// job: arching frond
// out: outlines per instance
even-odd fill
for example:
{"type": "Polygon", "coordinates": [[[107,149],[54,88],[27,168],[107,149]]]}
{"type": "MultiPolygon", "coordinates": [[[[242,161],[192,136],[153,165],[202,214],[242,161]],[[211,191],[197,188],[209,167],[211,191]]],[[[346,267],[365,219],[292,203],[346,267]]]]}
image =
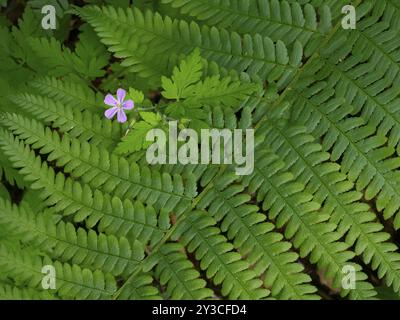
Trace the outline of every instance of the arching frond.
{"type": "Polygon", "coordinates": [[[93,188],[100,188],[107,193],[118,194],[120,198],[131,198],[136,197],[141,201],[153,206],[159,210],[173,211],[179,214],[186,210],[191,200],[196,194],[196,186],[194,177],[188,174],[185,181],[182,176],[176,174],[172,176],[166,173],[161,174],[153,170],[148,166],[140,166],[136,163],[130,163],[124,159],[110,153],[105,149],[96,147],[88,143],[75,139],[71,139],[66,136],[61,140],[58,134],[44,127],[39,122],[31,121],[14,115],[5,115],[7,119],[4,124],[12,129],[23,138],[30,137],[27,142],[33,144],[33,148],[41,148],[41,153],[50,153],[48,157],[51,161],[57,160],[58,165],[66,167],[66,171],[71,173],[74,178],[81,178],[93,188]]]}
{"type": "Polygon", "coordinates": [[[51,99],[57,100],[63,103],[69,103],[73,107],[82,110],[90,109],[94,111],[100,111],[103,104],[103,100],[100,96],[100,94],[96,94],[89,88],[79,84],[72,80],[66,79],[61,80],[54,77],[38,77],[30,82],[29,85],[39,91],[40,95],[46,96],[51,99]]]}
{"type": "Polygon", "coordinates": [[[112,235],[97,234],[92,229],[88,232],[81,228],[77,229],[70,223],[66,223],[62,221],[56,222],[55,216],[46,214],[37,214],[15,206],[0,199],[0,224],[3,224],[7,229],[11,229],[15,234],[19,234],[23,242],[36,246],[47,253],[51,258],[59,260],[63,262],[70,262],[92,270],[101,270],[106,273],[110,273],[116,276],[121,275],[129,275],[140,264],[144,257],[144,246],[138,241],[132,241],[132,245],[127,239],[123,237],[118,238],[112,235]]]}
{"type": "Polygon", "coordinates": [[[198,209],[206,209],[221,225],[221,230],[227,233],[229,239],[233,240],[233,244],[238,251],[249,260],[257,274],[265,274],[264,284],[267,288],[271,288],[272,295],[282,299],[296,299],[319,298],[315,294],[316,288],[311,285],[311,278],[303,272],[304,267],[297,263],[298,255],[290,250],[291,244],[284,241],[282,235],[274,231],[275,227],[272,223],[265,221],[266,217],[258,212],[258,206],[248,204],[252,196],[243,193],[244,187],[237,182],[238,178],[232,174],[226,174],[217,181],[215,187],[209,190],[197,205],[198,209]]]}
{"type": "Polygon", "coordinates": [[[254,36],[248,35],[243,36],[213,27],[200,26],[194,22],[188,23],[183,20],[174,20],[149,11],[144,13],[137,9],[117,10],[112,7],[88,7],[78,10],[79,15],[90,23],[116,57],[125,59],[122,65],[144,77],[152,79],[154,83],[159,83],[160,71],[165,74],[172,59],[182,54],[187,54],[197,47],[200,48],[203,57],[216,62],[222,67],[240,72],[245,71],[251,75],[256,74],[262,78],[266,77],[270,81],[278,81],[282,84],[287,82],[293,72],[301,63],[302,47],[300,43],[296,44],[290,53],[282,41],[274,42],[269,38],[258,35],[254,36]],[[157,55],[162,52],[168,52],[168,55],[157,55]]]}
{"type": "Polygon", "coordinates": [[[52,266],[55,271],[55,279],[56,287],[55,292],[61,297],[68,299],[110,299],[116,290],[116,286],[115,279],[108,274],[104,274],[98,270],[93,272],[87,269],[83,269],[76,265],[63,264],[57,261],[52,261],[46,257],[42,258],[27,248],[19,250],[0,245],[0,271],[4,272],[18,284],[24,284],[32,288],[40,289],[43,277],[42,268],[45,266],[52,266]]]}
{"type": "Polygon", "coordinates": [[[134,278],[123,290],[118,298],[120,300],[161,300],[160,294],[157,288],[152,285],[153,279],[151,275],[145,273],[141,273],[134,278]]]}
{"type": "Polygon", "coordinates": [[[161,284],[166,286],[165,296],[169,299],[180,300],[178,299],[200,300],[212,297],[213,291],[206,287],[206,281],[200,278],[199,272],[194,268],[192,263],[182,251],[184,250],[183,246],[176,243],[167,243],[162,246],[152,259],[156,259],[157,263],[157,267],[155,269],[155,276],[161,284]]]}
{"type": "Polygon", "coordinates": [[[41,291],[31,288],[23,288],[12,285],[8,283],[4,283],[0,282],[0,300],[50,300],[57,299],[47,291],[41,291]]]}
{"type": "Polygon", "coordinates": [[[268,35],[272,40],[276,41],[281,40],[288,46],[292,45],[295,41],[299,41],[303,45],[309,44],[309,55],[321,39],[322,35],[330,30],[331,26],[331,18],[329,6],[321,6],[319,12],[310,3],[302,6],[297,2],[290,3],[286,1],[274,0],[257,0],[253,1],[249,0],[177,0],[163,0],[163,3],[169,4],[173,7],[180,9],[181,13],[189,15],[211,26],[221,27],[244,34],[248,33],[253,34],[268,35]]]}
{"type": "Polygon", "coordinates": [[[373,268],[378,270],[378,277],[388,276],[386,280],[388,285],[392,285],[397,292],[400,288],[400,280],[399,276],[400,264],[400,256],[397,252],[397,246],[389,242],[391,235],[383,231],[384,227],[366,203],[361,202],[362,194],[352,189],[353,185],[340,170],[340,166],[329,161],[330,155],[322,150],[322,146],[315,142],[314,137],[306,133],[306,129],[302,127],[291,126],[290,128],[278,125],[272,121],[267,121],[261,132],[271,138],[264,143],[282,157],[287,165],[287,169],[295,173],[295,177],[305,185],[307,191],[314,196],[314,200],[324,204],[322,210],[330,215],[330,221],[338,225],[338,231],[346,235],[345,242],[352,246],[355,244],[355,253],[362,256],[365,263],[371,263],[373,268]]]}
{"type": "Polygon", "coordinates": [[[97,190],[93,191],[88,185],[84,185],[65,177],[62,173],[56,174],[46,162],[42,163],[25,145],[4,132],[0,132],[2,149],[14,162],[16,166],[21,168],[20,172],[29,180],[33,182],[32,188],[42,190],[42,197],[46,205],[51,206],[58,212],[62,212],[65,216],[74,215],[74,221],[79,222],[86,220],[87,227],[92,227],[99,223],[99,230],[109,234],[136,239],[143,243],[159,241],[163,234],[170,226],[168,211],[163,211],[159,216],[151,206],[144,206],[140,201],[134,202],[127,199],[123,200],[117,197],[112,197],[97,190]]]}
{"type": "Polygon", "coordinates": [[[264,149],[264,153],[260,150],[256,159],[255,169],[253,174],[243,178],[243,182],[249,189],[250,193],[257,192],[257,200],[262,203],[262,209],[268,211],[268,217],[276,222],[278,228],[285,227],[285,237],[292,240],[295,247],[299,248],[301,257],[309,256],[311,262],[317,264],[319,269],[324,271],[327,277],[333,279],[333,286],[341,289],[343,295],[349,294],[355,298],[362,299],[370,298],[376,294],[370,284],[365,281],[367,277],[361,270],[360,266],[350,262],[355,254],[349,250],[349,245],[340,241],[341,234],[335,231],[336,225],[329,222],[329,215],[319,210],[322,205],[312,200],[312,196],[304,191],[305,185],[295,180],[291,172],[285,170],[285,163],[273,153],[264,149]],[[348,290],[341,287],[342,276],[341,269],[347,265],[352,265],[357,272],[357,278],[359,282],[355,290],[348,290]]]}
{"type": "Polygon", "coordinates": [[[249,263],[241,258],[240,254],[233,250],[233,245],[226,241],[226,239],[215,225],[215,219],[203,211],[194,211],[189,214],[187,218],[176,230],[171,239],[177,239],[186,247],[189,252],[194,252],[196,259],[200,261],[200,267],[205,270],[208,278],[212,278],[216,285],[221,285],[222,294],[227,296],[231,299],[259,299],[264,298],[269,295],[269,290],[263,288],[261,280],[257,278],[255,272],[249,268],[249,263]]]}

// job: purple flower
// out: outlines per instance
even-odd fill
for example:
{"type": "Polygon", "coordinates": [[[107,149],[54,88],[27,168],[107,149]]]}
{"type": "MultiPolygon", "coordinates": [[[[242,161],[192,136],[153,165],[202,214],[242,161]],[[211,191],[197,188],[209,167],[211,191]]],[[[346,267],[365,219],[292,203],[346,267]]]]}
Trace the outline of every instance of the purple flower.
{"type": "Polygon", "coordinates": [[[118,89],[117,92],[117,99],[113,98],[115,97],[108,93],[104,100],[104,103],[113,108],[108,108],[105,112],[105,116],[109,119],[112,119],[117,113],[117,118],[118,122],[123,123],[127,121],[127,117],[124,110],[130,110],[134,108],[134,102],[131,100],[124,101],[126,95],[126,91],[123,89],[118,89]]]}

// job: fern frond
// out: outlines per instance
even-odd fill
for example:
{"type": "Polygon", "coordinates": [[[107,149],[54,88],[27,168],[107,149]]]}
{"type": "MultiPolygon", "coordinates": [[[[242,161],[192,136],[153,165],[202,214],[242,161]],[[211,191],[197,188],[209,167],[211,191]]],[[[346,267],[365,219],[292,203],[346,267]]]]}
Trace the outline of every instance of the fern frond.
{"type": "Polygon", "coordinates": [[[396,234],[400,227],[400,6],[397,0],[250,0],[137,0],[132,6],[129,0],[87,0],[87,4],[69,5],[67,0],[48,0],[57,6],[57,30],[40,29],[40,0],[34,0],[11,9],[0,20],[0,220],[0,299],[336,299],[368,299],[400,296],[400,252],[396,234]],[[171,120],[200,134],[202,129],[255,129],[254,149],[250,151],[252,169],[248,176],[236,176],[238,144],[233,144],[235,164],[149,164],[146,155],[148,130],[155,128],[167,131],[171,120]],[[114,92],[121,87],[127,92],[126,98],[135,102],[122,125],[105,114],[104,92],[114,92]],[[356,27],[343,25],[352,15],[341,12],[346,4],[356,9],[356,27]],[[45,280],[52,277],[44,267],[55,267],[56,289],[45,290],[45,280]],[[14,23],[14,10],[25,9],[21,19],[14,23]]]}
{"type": "Polygon", "coordinates": [[[110,273],[115,276],[122,275],[128,276],[140,263],[144,257],[144,246],[138,241],[129,242],[126,238],[122,237],[118,238],[112,235],[97,234],[92,230],[87,231],[81,228],[76,229],[74,225],[70,223],[66,223],[62,221],[56,222],[53,215],[43,214],[45,213],[38,214],[18,207],[0,199],[0,224],[4,224],[7,229],[13,230],[13,234],[19,234],[23,242],[36,246],[47,253],[51,258],[59,260],[62,262],[70,262],[89,269],[95,270],[99,269],[105,273],[110,273]]]}
{"type": "Polygon", "coordinates": [[[87,269],[83,269],[76,265],[62,264],[57,261],[52,261],[46,257],[42,258],[27,248],[19,250],[0,245],[0,269],[2,273],[4,272],[18,284],[25,284],[32,288],[40,289],[40,284],[44,276],[41,270],[46,265],[51,265],[55,268],[56,288],[55,290],[60,297],[68,299],[110,299],[116,290],[116,283],[114,278],[108,274],[104,274],[98,270],[93,272],[87,269]]]}
{"type": "Polygon", "coordinates": [[[395,149],[386,145],[387,138],[376,134],[374,126],[366,124],[361,117],[348,117],[351,108],[340,99],[330,98],[333,90],[329,89],[321,90],[325,87],[322,82],[306,88],[296,89],[296,107],[292,113],[292,119],[302,125],[306,126],[315,137],[322,140],[323,151],[330,151],[332,162],[340,159],[341,169],[356,186],[358,191],[363,191],[367,200],[377,198],[377,209],[382,212],[386,220],[395,215],[394,225],[396,229],[400,228],[400,203],[390,200],[400,198],[399,187],[400,174],[397,170],[400,166],[400,158],[394,158],[395,149]]]}
{"type": "Polygon", "coordinates": [[[356,186],[357,190],[364,193],[366,200],[376,199],[377,210],[382,211],[385,219],[394,218],[394,225],[396,229],[400,228],[400,204],[393,200],[399,197],[399,175],[400,159],[394,156],[399,140],[398,96],[399,62],[398,52],[400,48],[396,40],[396,29],[392,29],[391,24],[395,10],[389,2],[383,1],[376,4],[372,1],[367,1],[359,6],[366,16],[358,22],[358,28],[347,34],[343,29],[335,34],[329,46],[320,51],[320,55],[305,68],[302,76],[292,93],[288,97],[289,104],[297,106],[293,109],[292,119],[300,124],[305,125],[316,138],[321,139],[324,150],[331,152],[331,161],[339,161],[343,171],[356,186]]]}
{"type": "Polygon", "coordinates": [[[173,99],[178,100],[181,98],[185,98],[188,96],[192,95],[193,85],[201,80],[202,72],[202,61],[199,50],[197,49],[185,59],[182,60],[179,67],[175,67],[171,79],[163,76],[161,80],[164,91],[162,92],[163,96],[169,99],[173,99]]]}
{"type": "MultiPolygon", "coordinates": [[[[345,97],[347,103],[353,106],[353,114],[360,114],[367,124],[377,128],[377,134],[388,138],[388,146],[400,149],[400,133],[399,96],[400,90],[397,85],[400,72],[400,45],[397,40],[399,30],[391,29],[387,21],[377,22],[386,12],[382,10],[380,14],[361,21],[351,35],[338,33],[327,50],[322,52],[319,62],[324,67],[318,71],[318,75],[326,74],[318,80],[325,81],[330,84],[338,96],[345,97]],[[367,55],[363,48],[370,48],[367,55]],[[331,50],[339,46],[340,50],[331,50]]],[[[384,4],[383,0],[380,4],[384,4]]]]}
{"type": "Polygon", "coordinates": [[[200,51],[197,49],[187,57],[181,61],[179,68],[175,66],[171,79],[163,76],[161,79],[163,91],[161,92],[164,97],[171,100],[185,100],[186,107],[190,107],[194,105],[202,106],[206,105],[211,106],[216,106],[221,105],[232,108],[244,100],[259,88],[252,83],[232,79],[230,76],[222,77],[218,74],[207,77],[201,82],[203,70],[202,59],[200,55],[200,51]]]}
{"type": "Polygon", "coordinates": [[[194,211],[189,213],[187,217],[177,228],[171,239],[177,240],[185,246],[189,252],[194,252],[196,259],[200,261],[201,270],[205,270],[208,278],[212,278],[216,285],[222,285],[221,291],[224,296],[228,296],[231,299],[261,299],[267,297],[270,291],[262,287],[262,281],[256,277],[255,271],[251,270],[248,262],[242,259],[240,255],[233,250],[233,245],[224,237],[216,226],[216,220],[203,211],[194,211]]]}
{"type": "MultiPolygon", "coordinates": [[[[310,49],[317,45],[324,33],[328,32],[331,27],[331,18],[329,6],[321,6],[319,12],[310,4],[302,6],[298,3],[290,3],[286,1],[270,0],[231,0],[227,1],[221,0],[163,0],[162,2],[170,5],[175,8],[179,8],[181,13],[189,15],[200,21],[212,26],[220,27],[243,34],[259,34],[270,37],[274,41],[282,40],[287,46],[292,45],[295,41],[299,41],[304,46],[310,43],[310,49]]],[[[312,50],[306,50],[310,56],[312,50]]]]}
{"type": "Polygon", "coordinates": [[[66,132],[73,137],[78,137],[83,140],[89,140],[93,145],[102,144],[105,146],[115,146],[118,142],[122,134],[121,126],[116,123],[101,118],[88,111],[81,112],[78,108],[75,108],[69,104],[62,103],[58,100],[51,99],[40,95],[36,95],[27,93],[13,95],[13,101],[24,110],[33,115],[38,119],[47,122],[51,122],[53,127],[57,128],[62,132],[66,132]]]}
{"type": "Polygon", "coordinates": [[[273,231],[275,227],[271,222],[265,222],[266,217],[258,212],[258,207],[249,203],[251,196],[243,193],[244,187],[237,183],[238,177],[228,173],[221,177],[215,184],[203,197],[197,205],[198,209],[206,209],[221,225],[221,230],[227,233],[228,240],[233,240],[234,246],[243,256],[247,256],[248,261],[253,265],[255,270],[258,275],[264,274],[264,284],[267,288],[271,288],[271,294],[280,299],[314,299],[319,297],[314,294],[317,290],[311,283],[311,278],[304,271],[303,266],[298,263],[298,255],[290,250],[291,244],[282,240],[283,236],[273,231]]]}
{"type": "Polygon", "coordinates": [[[80,78],[84,79],[88,81],[103,76],[105,72],[103,69],[108,63],[108,54],[104,47],[95,39],[93,39],[93,30],[87,26],[80,35],[81,41],[79,41],[75,49],[75,52],[64,46],[54,38],[32,38],[28,39],[29,45],[35,53],[43,62],[43,67],[47,69],[47,74],[56,76],[60,76],[72,74],[78,74],[80,78]]]}
{"type": "Polygon", "coordinates": [[[80,178],[94,189],[100,188],[106,193],[112,193],[121,198],[131,198],[135,197],[139,200],[153,206],[158,210],[162,209],[180,214],[187,209],[196,194],[196,182],[194,176],[188,174],[185,178],[176,174],[172,176],[166,173],[161,174],[147,166],[130,163],[126,160],[108,152],[107,150],[82,141],[64,136],[61,140],[57,133],[50,130],[34,120],[29,120],[18,115],[5,114],[7,121],[1,121],[4,125],[10,128],[23,139],[28,138],[26,143],[33,144],[33,148],[40,148],[42,153],[49,154],[48,159],[52,161],[57,160],[58,166],[65,166],[65,170],[75,178],[80,178]]]}
{"type": "Polygon", "coordinates": [[[152,276],[147,273],[141,273],[136,275],[134,279],[125,286],[118,298],[120,300],[162,300],[158,289],[152,285],[153,281],[152,276]]]}
{"type": "Polygon", "coordinates": [[[16,167],[23,168],[19,171],[25,175],[27,180],[33,181],[32,188],[42,190],[42,197],[46,205],[51,206],[55,205],[53,209],[66,215],[74,214],[74,221],[79,222],[86,220],[86,224],[90,228],[99,223],[99,231],[130,239],[136,239],[145,244],[150,241],[157,243],[170,225],[168,212],[163,211],[158,215],[151,206],[144,206],[140,201],[132,202],[128,199],[122,200],[117,197],[112,197],[97,190],[93,191],[88,185],[83,185],[66,177],[61,173],[55,174],[54,170],[34,154],[28,147],[5,132],[0,131],[0,143],[4,151],[14,162],[16,167]]]}
{"type": "Polygon", "coordinates": [[[28,185],[27,184],[24,180],[23,180],[21,176],[18,172],[12,165],[5,155],[1,154],[0,155],[0,179],[5,179],[2,181],[6,181],[11,185],[20,187],[21,189],[28,185]]]}
{"type": "Polygon", "coordinates": [[[391,235],[383,231],[384,227],[378,220],[376,216],[370,209],[368,205],[359,201],[362,197],[362,193],[352,190],[353,185],[340,170],[340,166],[328,161],[330,157],[329,153],[322,151],[322,146],[315,142],[314,137],[306,133],[306,128],[295,126],[287,127],[278,125],[273,121],[269,121],[259,130],[270,138],[264,144],[275,152],[284,160],[287,165],[286,169],[295,173],[295,178],[306,186],[306,191],[313,195],[315,201],[323,204],[322,211],[330,215],[330,221],[338,225],[339,233],[347,234],[345,240],[351,247],[355,244],[355,253],[363,257],[364,263],[371,263],[373,270],[377,269],[379,278],[385,277],[388,286],[392,285],[397,292],[400,288],[400,255],[395,251],[399,250],[396,245],[388,241],[391,235]]]}
{"type": "Polygon", "coordinates": [[[96,94],[89,88],[67,78],[60,80],[54,77],[49,77],[39,77],[32,80],[29,85],[39,91],[40,94],[54,100],[59,101],[64,104],[69,104],[75,108],[82,110],[90,109],[94,111],[102,110],[103,100],[100,94],[96,94]]]}
{"type": "Polygon", "coordinates": [[[192,262],[190,262],[184,252],[183,246],[177,243],[167,243],[160,247],[153,257],[157,262],[154,275],[159,280],[160,284],[166,286],[166,298],[177,300],[201,300],[211,298],[213,294],[212,290],[205,287],[206,283],[200,276],[199,272],[194,268],[192,262]]]}
{"type": "Polygon", "coordinates": [[[0,282],[0,300],[51,300],[56,299],[52,294],[47,291],[42,291],[31,288],[18,287],[4,282],[0,282]]]}
{"type": "Polygon", "coordinates": [[[223,29],[218,29],[214,27],[200,26],[194,22],[188,23],[183,20],[173,20],[169,17],[163,17],[157,13],[148,11],[144,13],[135,8],[124,10],[111,7],[101,7],[89,6],[82,9],[77,9],[79,15],[92,25],[102,40],[118,58],[124,58],[123,66],[143,77],[149,78],[154,84],[159,84],[160,75],[167,74],[171,59],[176,60],[182,54],[188,54],[198,47],[203,57],[208,60],[217,62],[220,66],[229,70],[244,71],[251,75],[257,75],[261,78],[266,78],[270,81],[277,81],[282,84],[288,81],[292,74],[301,64],[302,48],[301,43],[297,43],[290,53],[282,41],[273,42],[270,38],[246,35],[242,37],[236,33],[231,33],[223,29]],[[168,52],[168,55],[158,54],[162,52],[168,52]]]}
{"type": "Polygon", "coordinates": [[[304,185],[295,180],[292,173],[284,170],[286,164],[274,154],[264,149],[256,151],[255,169],[253,174],[242,178],[243,183],[251,193],[257,192],[257,201],[262,202],[262,209],[269,211],[268,217],[275,221],[277,228],[285,228],[285,237],[292,240],[294,246],[300,250],[300,257],[309,256],[311,263],[317,264],[318,268],[329,278],[333,280],[334,288],[340,288],[342,277],[341,270],[346,265],[353,265],[357,273],[357,279],[358,283],[355,290],[342,289],[342,294],[361,299],[365,299],[375,295],[371,284],[363,281],[368,277],[361,271],[361,267],[349,261],[356,255],[348,249],[350,245],[340,242],[341,234],[335,231],[337,225],[329,222],[329,215],[323,212],[319,212],[320,204],[312,200],[312,196],[304,191],[304,185]]]}
{"type": "Polygon", "coordinates": [[[226,107],[235,108],[249,97],[257,90],[257,86],[252,83],[246,83],[239,81],[234,81],[229,77],[220,78],[220,76],[211,76],[213,77],[208,77],[194,86],[194,96],[189,98],[190,103],[199,103],[202,105],[207,105],[214,106],[221,105],[226,107]]]}

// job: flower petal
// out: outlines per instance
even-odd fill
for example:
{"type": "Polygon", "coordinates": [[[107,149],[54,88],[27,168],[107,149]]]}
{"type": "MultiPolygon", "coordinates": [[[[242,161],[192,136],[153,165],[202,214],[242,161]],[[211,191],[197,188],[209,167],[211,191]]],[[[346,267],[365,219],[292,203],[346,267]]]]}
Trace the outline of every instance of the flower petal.
{"type": "Polygon", "coordinates": [[[116,106],[117,102],[117,101],[111,94],[107,94],[104,100],[104,103],[110,106],[116,106]]]}
{"type": "Polygon", "coordinates": [[[126,91],[125,90],[120,88],[120,89],[117,90],[117,95],[118,101],[121,105],[123,103],[126,95],[126,91]]]}
{"type": "Polygon", "coordinates": [[[130,110],[134,108],[134,102],[131,100],[126,100],[128,101],[124,102],[123,107],[122,105],[123,109],[127,110],[130,110]]]}
{"type": "Polygon", "coordinates": [[[125,112],[121,109],[118,110],[118,114],[117,116],[118,122],[123,123],[127,121],[127,118],[125,112]]]}
{"type": "Polygon", "coordinates": [[[104,114],[106,118],[111,119],[115,116],[115,115],[120,109],[117,107],[112,107],[114,108],[107,109],[104,114]]]}

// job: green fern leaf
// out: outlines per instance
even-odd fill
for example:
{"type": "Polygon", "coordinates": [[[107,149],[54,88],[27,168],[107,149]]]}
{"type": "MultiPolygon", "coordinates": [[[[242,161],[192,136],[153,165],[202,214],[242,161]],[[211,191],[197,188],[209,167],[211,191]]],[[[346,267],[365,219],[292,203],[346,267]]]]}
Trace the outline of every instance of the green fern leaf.
{"type": "Polygon", "coordinates": [[[397,246],[387,241],[390,237],[389,233],[382,232],[384,226],[380,224],[376,216],[370,209],[368,205],[359,201],[363,197],[360,192],[353,191],[353,184],[347,180],[345,175],[340,172],[340,166],[329,161],[330,155],[322,150],[322,146],[316,143],[314,138],[306,133],[305,128],[293,126],[289,128],[277,125],[275,121],[268,121],[261,130],[263,135],[268,135],[269,139],[265,144],[282,157],[287,165],[286,169],[296,173],[295,177],[306,186],[306,190],[314,196],[314,200],[324,204],[323,211],[331,216],[330,221],[338,225],[338,231],[346,235],[345,241],[351,246],[355,245],[355,253],[362,256],[365,263],[372,263],[373,269],[377,269],[380,278],[386,275],[387,285],[392,285],[397,292],[400,288],[399,270],[400,266],[400,256],[397,252],[397,246]]]}
{"type": "Polygon", "coordinates": [[[87,111],[81,112],[78,108],[76,109],[69,104],[64,104],[57,100],[50,99],[39,95],[25,94],[21,94],[13,97],[14,102],[18,104],[23,109],[30,113],[39,119],[48,122],[52,122],[52,126],[59,129],[62,132],[67,132],[73,137],[78,137],[83,140],[90,140],[94,145],[101,144],[108,146],[113,146],[118,142],[122,134],[121,126],[115,123],[102,119],[98,116],[87,111]]]}
{"type": "Polygon", "coordinates": [[[275,227],[271,222],[265,222],[265,216],[259,213],[257,206],[248,204],[251,198],[249,195],[242,193],[244,188],[241,184],[235,184],[239,178],[232,174],[225,174],[203,197],[196,207],[200,209],[206,209],[219,223],[221,220],[221,230],[227,233],[228,239],[232,240],[235,247],[243,256],[247,256],[257,274],[265,274],[264,284],[267,288],[271,288],[271,295],[281,299],[308,299],[319,298],[315,294],[316,288],[311,285],[311,278],[303,272],[303,268],[297,261],[299,256],[294,252],[289,251],[291,244],[282,240],[283,236],[273,231],[275,227]]]}
{"type": "Polygon", "coordinates": [[[32,288],[37,288],[43,279],[42,267],[46,265],[51,265],[55,267],[56,281],[56,291],[59,296],[68,299],[110,299],[116,288],[115,279],[108,274],[104,274],[99,271],[92,272],[87,269],[83,269],[76,265],[62,264],[57,261],[54,262],[46,257],[42,258],[38,255],[35,255],[29,248],[18,250],[6,247],[3,245],[0,246],[0,270],[6,273],[18,283],[26,284],[32,288]]]}
{"type": "Polygon", "coordinates": [[[120,300],[161,300],[160,294],[157,288],[152,285],[153,279],[151,275],[144,273],[139,273],[133,280],[133,281],[126,285],[118,298],[120,300]]]}
{"type": "Polygon", "coordinates": [[[269,81],[279,81],[282,85],[288,82],[292,74],[301,64],[301,57],[302,47],[300,43],[294,45],[293,51],[289,52],[282,41],[273,42],[270,38],[264,38],[260,35],[254,36],[246,35],[242,37],[236,33],[230,33],[224,29],[210,28],[205,26],[201,27],[193,22],[189,24],[185,21],[173,20],[148,11],[144,13],[137,9],[116,10],[112,7],[99,8],[90,6],[82,9],[77,9],[78,13],[94,27],[102,40],[117,57],[125,59],[123,65],[143,77],[148,78],[157,85],[161,76],[166,73],[171,59],[175,60],[182,54],[188,54],[196,48],[200,49],[202,55],[205,59],[217,62],[222,67],[240,72],[245,71],[251,75],[257,75],[262,78],[267,77],[269,81]],[[162,52],[168,52],[168,55],[157,55],[162,52]]]}
{"type": "Polygon", "coordinates": [[[29,288],[22,288],[11,285],[7,283],[0,282],[0,300],[52,300],[56,298],[47,291],[40,291],[35,289],[29,288]]]}
{"type": "Polygon", "coordinates": [[[154,209],[150,206],[146,207],[139,201],[133,203],[129,200],[124,200],[104,194],[98,190],[94,191],[87,185],[83,185],[70,179],[66,179],[62,173],[57,174],[37,157],[23,144],[4,132],[0,132],[2,148],[5,152],[14,162],[16,167],[23,168],[19,171],[25,175],[27,180],[34,181],[31,188],[42,190],[42,197],[47,206],[52,206],[58,212],[68,215],[74,214],[74,221],[79,222],[86,220],[89,229],[99,223],[99,230],[109,234],[135,239],[143,243],[150,241],[157,242],[163,234],[169,227],[169,217],[166,211],[162,210],[158,217],[154,209]]]}
{"type": "Polygon", "coordinates": [[[363,299],[376,295],[370,283],[363,281],[368,277],[361,271],[361,267],[350,262],[355,254],[348,250],[349,245],[339,241],[342,235],[335,231],[336,225],[329,222],[329,215],[319,211],[320,204],[312,200],[312,196],[304,191],[304,185],[299,182],[295,181],[292,173],[284,170],[286,164],[273,153],[260,150],[257,154],[255,170],[253,174],[243,178],[244,185],[248,186],[250,193],[257,192],[257,200],[262,203],[262,208],[269,211],[269,219],[274,220],[278,228],[285,226],[285,237],[292,240],[295,247],[300,249],[300,257],[310,256],[310,261],[318,265],[319,269],[324,271],[327,277],[332,279],[334,288],[340,288],[342,277],[341,270],[346,265],[353,265],[357,273],[357,279],[360,283],[355,290],[342,289],[342,295],[349,294],[353,297],[363,299]]]}
{"type": "Polygon", "coordinates": [[[166,285],[166,290],[165,294],[168,299],[181,300],[179,299],[200,300],[211,298],[213,294],[212,290],[205,288],[206,282],[200,278],[199,272],[194,268],[192,263],[188,259],[186,255],[182,252],[184,248],[180,245],[176,243],[167,243],[162,246],[152,259],[157,259],[157,266],[155,269],[155,277],[159,279],[161,285],[166,285]]]}
{"type": "Polygon", "coordinates": [[[51,258],[59,260],[63,262],[70,262],[92,270],[101,270],[105,273],[110,273],[116,276],[121,275],[129,275],[140,263],[144,257],[144,249],[142,244],[137,241],[130,243],[125,237],[117,238],[111,235],[97,234],[92,230],[88,232],[81,228],[77,229],[70,223],[66,223],[62,221],[56,222],[52,214],[38,214],[13,206],[9,202],[5,202],[0,199],[0,206],[1,210],[0,219],[0,224],[2,224],[7,228],[14,229],[13,234],[19,234],[23,240],[32,245],[37,246],[46,252],[51,258]]]}
{"type": "Polygon", "coordinates": [[[178,239],[182,244],[186,246],[189,252],[195,252],[196,259],[200,261],[200,267],[205,270],[208,278],[213,278],[216,285],[222,284],[221,291],[223,295],[227,296],[231,299],[261,299],[269,296],[269,290],[262,288],[262,281],[256,277],[256,273],[249,268],[249,263],[241,258],[238,253],[233,251],[233,247],[220,232],[220,231],[215,225],[215,220],[204,211],[195,211],[190,213],[185,221],[181,223],[172,237],[173,240],[178,239]]]}
{"type": "Polygon", "coordinates": [[[329,31],[331,27],[331,19],[329,7],[325,6],[320,6],[320,12],[317,12],[312,5],[308,4],[301,6],[298,2],[290,3],[286,1],[271,0],[267,1],[261,0],[231,0],[227,1],[219,0],[163,0],[163,2],[180,9],[181,13],[189,15],[211,26],[221,27],[244,34],[248,33],[266,35],[275,41],[280,40],[289,46],[298,41],[305,46],[311,41],[310,48],[308,55],[312,54],[312,49],[320,40],[323,34],[329,31]],[[319,15],[320,21],[317,20],[319,15]]]}

